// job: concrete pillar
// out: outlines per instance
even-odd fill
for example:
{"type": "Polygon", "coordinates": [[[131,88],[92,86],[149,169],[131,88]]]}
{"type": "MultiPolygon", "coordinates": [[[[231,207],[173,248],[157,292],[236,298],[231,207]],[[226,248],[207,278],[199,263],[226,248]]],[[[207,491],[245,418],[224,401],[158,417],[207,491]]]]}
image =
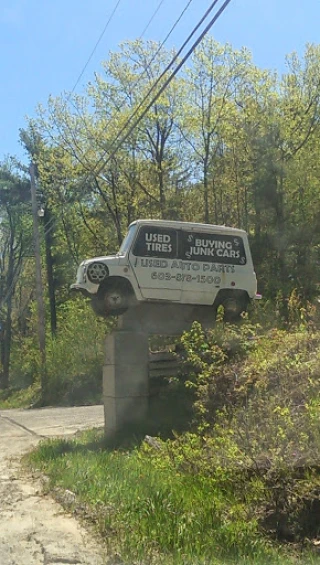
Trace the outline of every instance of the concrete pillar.
{"type": "Polygon", "coordinates": [[[141,421],[146,418],[148,407],[148,366],[149,358],[148,335],[140,331],[119,330],[106,337],[106,356],[103,371],[103,397],[105,417],[105,433],[107,437],[111,437],[117,432],[121,430],[123,426],[141,421]]]}
{"type": "Polygon", "coordinates": [[[141,331],[149,334],[170,335],[180,335],[185,331],[189,331],[194,320],[199,321],[204,327],[209,328],[214,327],[216,314],[215,310],[213,306],[198,306],[181,304],[149,303],[141,303],[136,306],[131,308],[118,318],[118,329],[123,330],[141,331]]]}

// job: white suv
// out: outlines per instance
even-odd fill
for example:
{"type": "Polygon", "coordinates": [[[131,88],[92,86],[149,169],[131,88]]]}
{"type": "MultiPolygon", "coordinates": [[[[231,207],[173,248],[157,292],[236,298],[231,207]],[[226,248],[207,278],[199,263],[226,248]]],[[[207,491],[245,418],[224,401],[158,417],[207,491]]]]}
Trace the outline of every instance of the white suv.
{"type": "Polygon", "coordinates": [[[83,261],[78,269],[76,283],[70,287],[91,298],[93,307],[96,313],[104,316],[121,314],[130,307],[141,302],[158,302],[214,306],[215,312],[218,306],[223,305],[226,319],[233,320],[237,318],[245,311],[250,300],[257,297],[257,283],[246,232],[242,230],[221,226],[185,222],[158,220],[137,220],[131,224],[118,253],[113,256],[97,257],[83,261]]]}

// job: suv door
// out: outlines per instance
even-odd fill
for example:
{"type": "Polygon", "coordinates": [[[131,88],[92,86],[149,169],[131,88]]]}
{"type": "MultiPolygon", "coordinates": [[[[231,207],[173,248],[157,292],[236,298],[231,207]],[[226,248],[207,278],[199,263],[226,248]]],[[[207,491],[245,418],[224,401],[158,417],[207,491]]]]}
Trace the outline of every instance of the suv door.
{"type": "Polygon", "coordinates": [[[150,300],[163,300],[176,302],[181,300],[182,286],[182,278],[179,270],[173,268],[176,261],[178,249],[178,230],[169,227],[150,225],[141,225],[134,243],[129,254],[129,261],[138,283],[143,297],[150,300]]]}
{"type": "Polygon", "coordinates": [[[243,240],[240,236],[226,233],[188,230],[181,233],[180,256],[185,261],[190,261],[190,270],[191,276],[183,278],[182,293],[182,301],[185,303],[212,305],[219,290],[229,286],[236,268],[238,269],[239,273],[245,272],[246,258],[245,250],[243,240]],[[240,266],[240,272],[237,266],[240,266]]]}

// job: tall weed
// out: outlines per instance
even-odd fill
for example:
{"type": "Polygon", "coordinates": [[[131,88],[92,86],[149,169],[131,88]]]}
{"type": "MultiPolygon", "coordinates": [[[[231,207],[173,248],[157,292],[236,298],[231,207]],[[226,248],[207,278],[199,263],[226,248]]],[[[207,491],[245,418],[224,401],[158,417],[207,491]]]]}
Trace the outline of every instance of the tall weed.
{"type": "MultiPolygon", "coordinates": [[[[88,304],[83,300],[74,300],[65,303],[58,311],[58,331],[54,337],[47,331],[46,344],[46,363],[45,368],[49,394],[48,402],[54,404],[90,403],[99,401],[101,394],[102,371],[103,361],[103,345],[106,334],[110,330],[112,323],[97,318],[88,304]]],[[[16,341],[12,355],[11,378],[11,386],[16,387],[40,383],[42,370],[36,333],[31,333],[22,340],[16,341]]]]}

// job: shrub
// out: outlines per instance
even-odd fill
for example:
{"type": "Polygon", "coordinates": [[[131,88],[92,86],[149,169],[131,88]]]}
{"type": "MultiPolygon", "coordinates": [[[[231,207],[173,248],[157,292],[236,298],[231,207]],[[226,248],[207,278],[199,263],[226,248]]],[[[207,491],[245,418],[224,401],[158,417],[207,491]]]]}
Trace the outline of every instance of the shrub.
{"type": "Polygon", "coordinates": [[[170,446],[171,458],[180,469],[191,474],[210,476],[224,489],[230,484],[240,503],[248,503],[252,514],[261,526],[278,538],[294,539],[311,534],[306,519],[308,507],[319,517],[316,524],[313,520],[312,533],[320,533],[319,489],[320,433],[319,418],[320,388],[319,353],[320,335],[301,325],[301,317],[299,321],[300,332],[290,333],[280,330],[273,330],[264,335],[260,334],[260,326],[254,327],[246,322],[238,326],[218,325],[213,331],[205,332],[197,322],[182,338],[188,357],[195,369],[186,385],[193,388],[195,393],[194,412],[194,435],[179,436],[170,446]]]}
{"type": "MultiPolygon", "coordinates": [[[[101,397],[101,392],[103,357],[103,345],[105,336],[112,326],[112,321],[108,322],[96,317],[87,302],[83,300],[68,301],[59,309],[58,318],[58,331],[56,336],[47,335],[46,342],[46,363],[45,367],[48,386],[48,397],[47,402],[51,404],[84,404],[98,402],[101,397]]],[[[11,385],[15,388],[40,382],[41,364],[36,334],[32,333],[14,347],[11,371],[11,385]]]]}

